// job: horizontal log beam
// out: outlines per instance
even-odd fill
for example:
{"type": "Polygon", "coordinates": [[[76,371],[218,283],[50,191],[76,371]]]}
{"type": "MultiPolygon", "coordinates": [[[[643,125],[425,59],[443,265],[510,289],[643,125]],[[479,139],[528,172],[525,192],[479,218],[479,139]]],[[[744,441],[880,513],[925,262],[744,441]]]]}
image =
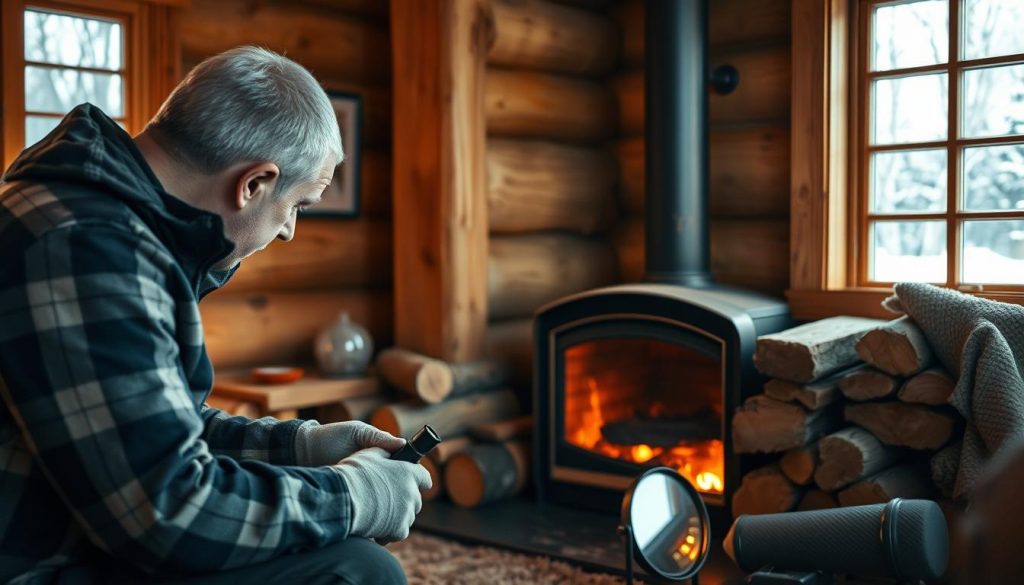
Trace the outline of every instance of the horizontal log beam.
{"type": "Polygon", "coordinates": [[[616,181],[615,163],[604,150],[566,146],[548,142],[507,139],[488,140],[487,159],[489,224],[491,232],[530,232],[548,230],[564,230],[587,234],[605,231],[618,214],[613,192],[616,181]]]}
{"type": "Polygon", "coordinates": [[[607,86],[595,82],[530,72],[493,69],[487,71],[485,94],[485,111],[488,134],[497,136],[546,139],[582,143],[594,143],[610,138],[614,132],[615,108],[614,96],[607,86]]]}
{"type": "Polygon", "coordinates": [[[557,73],[596,77],[608,74],[617,64],[620,50],[618,32],[615,25],[607,16],[589,11],[560,5],[544,0],[491,0],[494,19],[495,37],[488,54],[488,62],[496,65],[527,68],[557,73]]]}
{"type": "Polygon", "coordinates": [[[298,220],[295,238],[291,242],[275,241],[264,250],[253,255],[244,262],[223,291],[233,293],[265,292],[287,290],[319,290],[348,287],[388,287],[392,279],[392,236],[390,223],[374,220],[341,221],[329,218],[303,217],[298,220]]]}
{"type": "Polygon", "coordinates": [[[352,320],[365,326],[373,337],[376,344],[387,345],[392,337],[392,319],[393,309],[391,295],[387,292],[368,290],[351,290],[347,291],[313,293],[303,292],[285,292],[265,294],[235,294],[219,291],[204,299],[200,306],[208,354],[217,368],[240,367],[267,364],[290,364],[312,361],[312,343],[317,332],[343,310],[348,311],[352,320]]]}

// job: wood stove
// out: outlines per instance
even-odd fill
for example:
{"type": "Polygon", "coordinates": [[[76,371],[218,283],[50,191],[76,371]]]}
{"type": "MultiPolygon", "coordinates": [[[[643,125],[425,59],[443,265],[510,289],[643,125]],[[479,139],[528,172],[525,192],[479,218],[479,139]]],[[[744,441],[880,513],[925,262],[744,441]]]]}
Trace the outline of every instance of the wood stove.
{"type": "Polygon", "coordinates": [[[677,469],[692,482],[710,506],[724,507],[737,486],[744,467],[732,453],[730,423],[733,409],[747,396],[760,391],[761,379],[751,363],[757,336],[785,329],[791,324],[784,301],[711,283],[708,258],[706,0],[648,0],[646,7],[646,143],[646,283],[623,285],[588,291],[553,302],[540,310],[534,322],[534,357],[535,479],[540,500],[615,511],[626,487],[647,465],[666,465],[677,469]]]}

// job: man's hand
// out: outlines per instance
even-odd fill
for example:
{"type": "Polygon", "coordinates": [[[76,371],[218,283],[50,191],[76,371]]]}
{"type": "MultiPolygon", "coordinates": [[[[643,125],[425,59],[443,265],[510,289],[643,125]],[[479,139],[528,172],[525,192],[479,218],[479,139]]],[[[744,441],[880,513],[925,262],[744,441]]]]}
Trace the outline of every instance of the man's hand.
{"type": "Polygon", "coordinates": [[[432,484],[430,476],[426,469],[418,464],[390,459],[390,452],[375,447],[360,451],[341,461],[335,467],[343,478],[349,490],[352,503],[352,514],[350,535],[367,537],[390,542],[404,539],[408,536],[410,527],[422,506],[421,490],[429,490],[432,484]]]}
{"type": "Polygon", "coordinates": [[[358,451],[372,447],[378,447],[390,453],[400,449],[406,441],[361,421],[348,421],[322,425],[306,424],[299,428],[296,434],[295,445],[296,463],[301,466],[317,466],[332,465],[358,451]]]}

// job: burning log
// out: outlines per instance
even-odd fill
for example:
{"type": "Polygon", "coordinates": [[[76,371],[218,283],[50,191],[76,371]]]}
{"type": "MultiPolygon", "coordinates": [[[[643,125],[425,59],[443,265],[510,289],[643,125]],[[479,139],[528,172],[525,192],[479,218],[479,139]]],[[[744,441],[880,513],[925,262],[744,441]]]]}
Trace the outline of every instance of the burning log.
{"type": "Polygon", "coordinates": [[[906,498],[932,498],[934,494],[934,487],[929,478],[929,472],[926,464],[905,464],[891,467],[856,483],[838,493],[838,502],[843,506],[867,505],[887,502],[895,497],[906,498]]]}
{"type": "Polygon", "coordinates": [[[828,491],[833,491],[886,468],[893,464],[902,456],[903,452],[893,447],[885,445],[876,437],[864,429],[857,427],[849,427],[822,439],[819,443],[819,463],[814,478],[819,488],[828,491]]]}
{"type": "Polygon", "coordinates": [[[655,418],[637,417],[612,421],[602,426],[601,435],[606,441],[619,445],[637,445],[644,444],[654,447],[672,447],[684,441],[712,440],[720,437],[721,421],[712,412],[707,415],[682,418],[655,418]]]}
{"type": "Polygon", "coordinates": [[[796,508],[797,511],[803,511],[827,509],[832,509],[840,506],[835,495],[818,489],[811,489],[806,492],[796,508]]]}
{"type": "Polygon", "coordinates": [[[805,384],[796,383],[778,379],[771,379],[764,385],[764,392],[768,397],[787,402],[798,402],[811,410],[818,410],[840,399],[842,395],[838,385],[839,380],[851,370],[845,370],[822,379],[805,384]]]}
{"type": "Polygon", "coordinates": [[[896,391],[900,384],[898,379],[878,369],[868,366],[864,366],[847,373],[839,382],[839,388],[846,397],[852,400],[861,401],[887,397],[896,391]]]}
{"type": "Polygon", "coordinates": [[[790,482],[777,465],[770,465],[755,470],[745,475],[742,479],[741,485],[734,494],[732,500],[732,512],[734,518],[746,514],[765,514],[786,512],[793,509],[801,498],[803,490],[790,482]]]}
{"type": "Polygon", "coordinates": [[[951,376],[942,368],[935,367],[923,371],[907,380],[899,391],[897,396],[902,402],[917,403],[932,405],[939,405],[946,404],[955,387],[955,383],[951,376]]]}
{"type": "Polygon", "coordinates": [[[799,405],[782,402],[762,395],[750,397],[735,413],[732,426],[733,448],[737,453],[766,453],[781,452],[806,445],[831,432],[842,425],[840,410],[837,405],[809,412],[799,405]]]}
{"type": "Polygon", "coordinates": [[[754,361],[758,370],[767,376],[800,383],[807,383],[860,361],[854,346],[862,336],[883,322],[879,320],[854,317],[832,317],[803,325],[779,333],[762,336],[757,339],[754,361]]]}
{"type": "Polygon", "coordinates": [[[865,334],[856,344],[856,352],[866,362],[889,374],[905,376],[914,374],[928,367],[933,360],[933,355],[925,337],[916,324],[907,316],[889,322],[865,334]]]}
{"type": "Polygon", "coordinates": [[[398,348],[390,348],[381,351],[376,361],[377,371],[388,383],[409,395],[417,397],[429,404],[436,404],[450,397],[462,396],[476,392],[500,387],[508,383],[509,377],[508,369],[494,361],[485,360],[454,364],[418,354],[414,352],[398,348]]]}
{"type": "Polygon", "coordinates": [[[780,460],[779,465],[785,475],[793,482],[798,485],[805,486],[813,483],[814,472],[817,466],[818,454],[818,442],[808,445],[791,449],[784,454],[780,460]]]}
{"type": "Polygon", "coordinates": [[[454,503],[462,507],[471,508],[520,493],[528,478],[529,464],[529,449],[526,443],[511,441],[503,443],[491,443],[475,445],[464,451],[453,456],[446,464],[444,470],[445,487],[454,503]]]}
{"type": "Polygon", "coordinates": [[[510,390],[502,389],[453,399],[434,405],[423,405],[412,403],[395,403],[378,408],[372,416],[371,424],[396,436],[409,437],[424,425],[429,424],[444,439],[464,434],[470,427],[477,424],[515,417],[520,413],[518,402],[514,393],[510,390]]]}
{"type": "Polygon", "coordinates": [[[533,419],[532,414],[516,418],[492,422],[474,426],[469,429],[468,433],[472,438],[489,442],[503,442],[515,439],[529,439],[533,430],[533,419]]]}
{"type": "Polygon", "coordinates": [[[952,436],[958,419],[947,411],[939,411],[925,405],[911,404],[894,401],[862,404],[850,404],[845,407],[845,417],[847,421],[862,426],[886,444],[922,450],[938,449],[947,443],[952,436]]]}

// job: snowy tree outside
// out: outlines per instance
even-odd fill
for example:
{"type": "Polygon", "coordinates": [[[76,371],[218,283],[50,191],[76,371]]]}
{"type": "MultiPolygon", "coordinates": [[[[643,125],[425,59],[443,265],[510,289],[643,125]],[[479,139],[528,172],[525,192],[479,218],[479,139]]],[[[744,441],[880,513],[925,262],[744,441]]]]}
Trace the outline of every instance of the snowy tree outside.
{"type": "Polygon", "coordinates": [[[875,282],[916,281],[941,283],[1024,284],[1024,62],[1024,0],[949,0],[960,3],[960,61],[967,61],[959,77],[956,140],[970,140],[949,148],[949,72],[943,69],[950,59],[949,6],[948,0],[919,0],[878,4],[871,12],[871,40],[869,51],[870,84],[868,209],[868,280],[875,282]],[[959,156],[958,197],[954,222],[946,219],[949,197],[948,170],[951,156],[959,156]],[[957,230],[959,275],[947,275],[947,231],[957,230]],[[1001,62],[972,65],[969,60],[1008,57],[1001,62]],[[923,71],[901,72],[896,70],[937,66],[923,71]]]}

